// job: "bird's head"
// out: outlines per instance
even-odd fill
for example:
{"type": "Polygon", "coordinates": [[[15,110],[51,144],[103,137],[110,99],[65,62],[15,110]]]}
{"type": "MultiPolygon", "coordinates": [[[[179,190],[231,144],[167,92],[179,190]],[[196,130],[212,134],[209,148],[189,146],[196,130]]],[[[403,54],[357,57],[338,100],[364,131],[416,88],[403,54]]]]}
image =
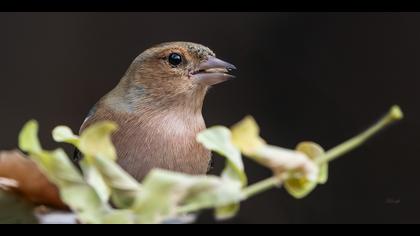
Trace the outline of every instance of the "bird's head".
{"type": "Polygon", "coordinates": [[[124,79],[126,87],[131,99],[135,100],[137,99],[151,103],[155,103],[156,106],[171,106],[175,105],[190,106],[195,109],[201,109],[203,100],[208,87],[225,81],[235,76],[228,73],[237,68],[231,64],[218,59],[210,49],[202,45],[188,42],[171,42],[157,45],[148,49],[139,55],[134,61],[130,67],[124,79]]]}

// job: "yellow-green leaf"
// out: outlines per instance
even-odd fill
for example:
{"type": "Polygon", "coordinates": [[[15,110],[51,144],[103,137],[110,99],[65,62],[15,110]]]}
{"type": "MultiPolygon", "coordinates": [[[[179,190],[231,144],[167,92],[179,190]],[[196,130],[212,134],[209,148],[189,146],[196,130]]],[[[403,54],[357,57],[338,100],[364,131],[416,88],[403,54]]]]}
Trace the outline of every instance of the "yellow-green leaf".
{"type": "Polygon", "coordinates": [[[240,204],[238,203],[234,203],[226,206],[219,207],[215,209],[215,218],[218,220],[226,220],[236,216],[240,209],[240,204]]]}
{"type": "Polygon", "coordinates": [[[19,136],[19,145],[23,150],[28,152],[31,159],[37,164],[40,169],[48,178],[52,182],[59,188],[61,198],[77,215],[81,222],[86,223],[100,223],[101,217],[110,211],[110,207],[102,202],[100,198],[96,192],[89,184],[85,182],[82,176],[62,149],[58,149],[54,151],[47,151],[43,150],[39,142],[37,134],[38,130],[38,125],[36,121],[30,121],[23,128],[19,136]]]}
{"type": "Polygon", "coordinates": [[[286,182],[285,180],[284,186],[288,193],[294,197],[298,199],[304,198],[305,197],[314,190],[317,185],[316,181],[312,181],[305,178],[299,177],[301,178],[289,178],[286,182]]]}
{"type": "Polygon", "coordinates": [[[24,151],[28,152],[37,153],[41,151],[42,149],[37,136],[38,134],[38,122],[34,120],[31,120],[25,124],[22,130],[19,135],[19,147],[24,151]]]}
{"type": "Polygon", "coordinates": [[[125,208],[130,206],[133,204],[134,200],[141,191],[141,185],[130,175],[126,172],[117,164],[113,161],[105,158],[96,157],[94,158],[95,166],[98,169],[107,185],[112,190],[111,194],[112,202],[117,206],[121,208],[125,208]]]}
{"type": "Polygon", "coordinates": [[[87,156],[98,156],[112,160],[116,160],[116,151],[114,146],[111,140],[111,134],[117,130],[117,125],[113,122],[106,121],[102,121],[94,124],[86,129],[81,135],[80,140],[80,144],[79,148],[82,153],[87,156]]]}
{"type": "Polygon", "coordinates": [[[260,129],[253,117],[247,115],[243,120],[236,124],[231,128],[232,134],[232,141],[236,147],[237,147],[249,158],[271,169],[277,175],[281,175],[289,171],[297,169],[302,170],[303,174],[311,178],[318,173],[315,165],[303,154],[294,150],[291,150],[267,144],[260,136],[260,129]]]}
{"type": "Polygon", "coordinates": [[[137,215],[138,223],[157,223],[173,217],[177,215],[178,205],[182,205],[181,209],[185,208],[196,211],[207,208],[222,207],[235,203],[240,202],[243,198],[241,190],[241,184],[237,181],[229,180],[225,180],[212,176],[194,176],[157,169],[151,172],[145,179],[143,183],[143,188],[133,208],[137,215]]]}
{"type": "Polygon", "coordinates": [[[265,141],[260,137],[260,130],[258,125],[252,116],[247,116],[241,121],[236,124],[231,128],[232,136],[232,141],[234,145],[240,149],[243,154],[247,155],[251,155],[255,150],[264,145],[265,145],[265,141]]]}
{"type": "Polygon", "coordinates": [[[76,184],[77,183],[59,187],[61,191],[62,200],[69,205],[71,209],[75,212],[78,218],[82,223],[97,224],[101,223],[103,217],[107,214],[111,212],[111,208],[102,202],[95,190],[87,184],[84,183],[76,184]]]}
{"type": "Polygon", "coordinates": [[[86,158],[80,161],[81,170],[82,169],[83,170],[84,178],[89,185],[93,188],[104,203],[106,203],[109,201],[111,194],[111,190],[104,179],[102,175],[99,171],[96,166],[88,162],[89,158],[86,158]]]}
{"type": "Polygon", "coordinates": [[[60,185],[68,183],[83,183],[84,181],[82,176],[76,168],[71,162],[65,152],[61,148],[53,151],[43,151],[38,154],[31,154],[30,158],[31,157],[44,172],[47,176],[55,182],[60,185]]]}
{"type": "Polygon", "coordinates": [[[52,131],[53,139],[57,142],[63,142],[71,144],[75,146],[76,147],[78,147],[80,141],[78,136],[74,134],[70,128],[66,126],[58,126],[52,131]]]}
{"type": "MultiPolygon", "coordinates": [[[[93,162],[92,157],[88,157],[80,160],[80,165],[83,171],[84,178],[89,185],[93,188],[104,203],[106,203],[110,200],[111,191],[103,178],[101,174],[96,167],[93,162]]],[[[78,148],[80,143],[80,138],[72,132],[71,128],[64,126],[58,126],[53,130],[52,134],[55,141],[59,142],[63,142],[71,144],[78,148]]]]}
{"type": "MultiPolygon", "coordinates": [[[[304,176],[297,176],[292,173],[290,178],[285,181],[285,189],[293,196],[298,199],[304,198],[313,191],[318,184],[323,184],[327,182],[328,176],[328,163],[324,163],[318,166],[319,170],[318,174],[316,179],[309,179],[304,176]]],[[[322,156],[324,153],[324,149],[319,145],[315,143],[311,142],[303,142],[297,145],[296,150],[304,154],[311,159],[315,163],[318,157],[322,156]]]]}
{"type": "Polygon", "coordinates": [[[137,223],[158,223],[176,215],[176,206],[186,194],[185,187],[190,185],[190,179],[180,174],[174,174],[167,171],[154,169],[148,174],[143,182],[142,194],[138,196],[134,205],[133,209],[137,217],[137,223]]]}
{"type": "Polygon", "coordinates": [[[188,196],[183,200],[184,204],[191,204],[201,208],[201,209],[225,207],[225,206],[233,204],[238,203],[243,199],[242,188],[240,182],[227,179],[220,178],[213,176],[202,176],[194,178],[194,182],[188,190],[188,196]]]}
{"type": "Polygon", "coordinates": [[[197,137],[197,141],[202,144],[208,149],[214,151],[227,159],[227,164],[225,169],[221,175],[226,178],[230,178],[239,181],[244,187],[247,183],[247,179],[246,175],[244,171],[244,167],[241,155],[239,150],[232,143],[232,139],[230,130],[225,127],[221,126],[215,126],[199,133],[197,137]]]}
{"type": "Polygon", "coordinates": [[[256,161],[262,165],[267,167],[271,169],[276,175],[280,176],[291,171],[295,171],[301,175],[306,177],[309,179],[313,179],[315,180],[318,175],[318,168],[314,162],[309,159],[306,155],[300,152],[271,145],[264,145],[257,149],[250,158],[256,161]]]}
{"type": "Polygon", "coordinates": [[[110,213],[102,217],[101,223],[104,224],[134,224],[135,222],[135,216],[132,210],[115,210],[110,213]]]}
{"type": "Polygon", "coordinates": [[[54,139],[59,142],[66,142],[72,144],[80,149],[80,151],[84,154],[84,158],[81,162],[81,166],[86,180],[97,192],[103,202],[107,202],[111,196],[114,204],[119,207],[127,207],[132,204],[140,188],[139,183],[132,177],[120,168],[115,162],[115,149],[111,141],[111,134],[116,128],[115,124],[108,122],[101,122],[91,126],[83,132],[81,138],[75,135],[68,127],[60,126],[54,129],[53,134],[54,139]]]}
{"type": "Polygon", "coordinates": [[[109,211],[109,207],[107,203],[103,203],[100,197],[94,189],[87,183],[86,183],[81,175],[71,162],[63,150],[59,149],[52,152],[44,151],[39,155],[35,154],[31,155],[33,159],[49,178],[49,179],[59,187],[61,199],[77,214],[79,219],[84,223],[100,223],[100,217],[109,211]]]}
{"type": "MultiPolygon", "coordinates": [[[[324,149],[319,145],[313,142],[301,142],[296,148],[296,150],[301,152],[307,155],[311,160],[316,161],[319,157],[325,153],[324,149]]],[[[328,163],[324,163],[319,166],[319,170],[318,183],[320,184],[324,184],[327,182],[328,178],[328,163]]]]}

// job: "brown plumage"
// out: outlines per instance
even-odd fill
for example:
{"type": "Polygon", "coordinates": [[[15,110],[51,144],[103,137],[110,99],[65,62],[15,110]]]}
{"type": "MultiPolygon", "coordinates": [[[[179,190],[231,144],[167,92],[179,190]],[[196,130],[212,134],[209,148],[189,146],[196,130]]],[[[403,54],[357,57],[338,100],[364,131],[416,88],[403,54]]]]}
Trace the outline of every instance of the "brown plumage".
{"type": "Polygon", "coordinates": [[[203,174],[207,172],[211,155],[209,151],[196,142],[196,134],[206,128],[201,112],[204,98],[209,86],[222,82],[232,77],[227,72],[235,67],[216,58],[214,53],[208,48],[198,44],[183,42],[173,42],[157,45],[147,50],[138,56],[131,65],[119,84],[96,104],[83,124],[81,130],[98,121],[109,120],[116,122],[119,126],[119,130],[113,135],[113,141],[116,147],[118,155],[118,163],[127,171],[140,181],[152,168],[161,168],[191,174],[203,174]]]}

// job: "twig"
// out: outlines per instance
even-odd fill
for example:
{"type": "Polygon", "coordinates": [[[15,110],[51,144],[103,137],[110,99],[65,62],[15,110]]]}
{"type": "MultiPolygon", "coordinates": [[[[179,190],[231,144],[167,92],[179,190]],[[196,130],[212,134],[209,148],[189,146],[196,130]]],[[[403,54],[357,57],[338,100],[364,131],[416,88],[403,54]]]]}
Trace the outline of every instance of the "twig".
{"type": "MultiPolygon", "coordinates": [[[[326,152],[323,156],[319,157],[316,162],[319,165],[325,163],[330,162],[343,155],[353,150],[365,142],[372,137],[381,130],[403,118],[403,114],[398,106],[393,106],[388,113],[380,120],[378,122],[362,133],[335,147],[326,152]]],[[[275,188],[280,187],[281,183],[290,177],[287,174],[282,176],[274,176],[264,180],[258,182],[243,189],[244,200],[254,196],[262,192],[275,188]]],[[[198,205],[191,204],[181,207],[178,212],[181,214],[185,214],[198,211],[198,210],[203,209],[198,205]]]]}
{"type": "MultiPolygon", "coordinates": [[[[316,161],[317,164],[321,164],[325,163],[330,162],[343,155],[353,150],[365,142],[381,130],[403,118],[403,114],[401,110],[398,106],[393,106],[388,113],[382,119],[365,131],[351,139],[333,148],[328,151],[316,161]]],[[[246,197],[247,198],[251,197],[259,193],[270,189],[278,186],[289,177],[286,174],[285,176],[279,177],[274,176],[265,180],[256,183],[248,187],[243,190],[246,197]]]]}

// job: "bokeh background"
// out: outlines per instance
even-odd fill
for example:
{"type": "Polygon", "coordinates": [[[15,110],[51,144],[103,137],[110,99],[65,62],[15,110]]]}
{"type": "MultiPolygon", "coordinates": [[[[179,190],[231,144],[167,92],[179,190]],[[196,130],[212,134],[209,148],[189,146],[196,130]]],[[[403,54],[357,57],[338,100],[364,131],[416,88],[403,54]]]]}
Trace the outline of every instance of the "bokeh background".
{"type": "MultiPolygon", "coordinates": [[[[362,147],[331,164],[330,179],[326,185],[318,187],[310,196],[302,200],[295,200],[283,190],[274,190],[260,195],[242,204],[240,215],[228,223],[420,223],[420,155],[420,110],[420,14],[416,13],[0,13],[0,149],[14,149],[17,145],[17,134],[23,124],[30,118],[36,118],[41,123],[41,138],[48,148],[56,147],[49,134],[56,125],[65,124],[77,130],[91,106],[117,83],[133,59],[147,47],[162,42],[180,40],[202,43],[213,49],[219,57],[238,66],[237,79],[213,88],[205,101],[204,116],[209,126],[217,124],[232,125],[247,114],[252,114],[262,127],[262,135],[271,143],[291,148],[302,140],[313,140],[328,149],[363,130],[379,118],[393,104],[400,104],[406,114],[406,119],[396,126],[390,128],[362,147]]],[[[251,183],[271,175],[269,171],[247,160],[246,167],[251,183]]],[[[199,219],[200,224],[214,222],[210,212],[205,212],[199,219]]],[[[216,157],[216,172],[222,167],[223,161],[216,157]]]]}

